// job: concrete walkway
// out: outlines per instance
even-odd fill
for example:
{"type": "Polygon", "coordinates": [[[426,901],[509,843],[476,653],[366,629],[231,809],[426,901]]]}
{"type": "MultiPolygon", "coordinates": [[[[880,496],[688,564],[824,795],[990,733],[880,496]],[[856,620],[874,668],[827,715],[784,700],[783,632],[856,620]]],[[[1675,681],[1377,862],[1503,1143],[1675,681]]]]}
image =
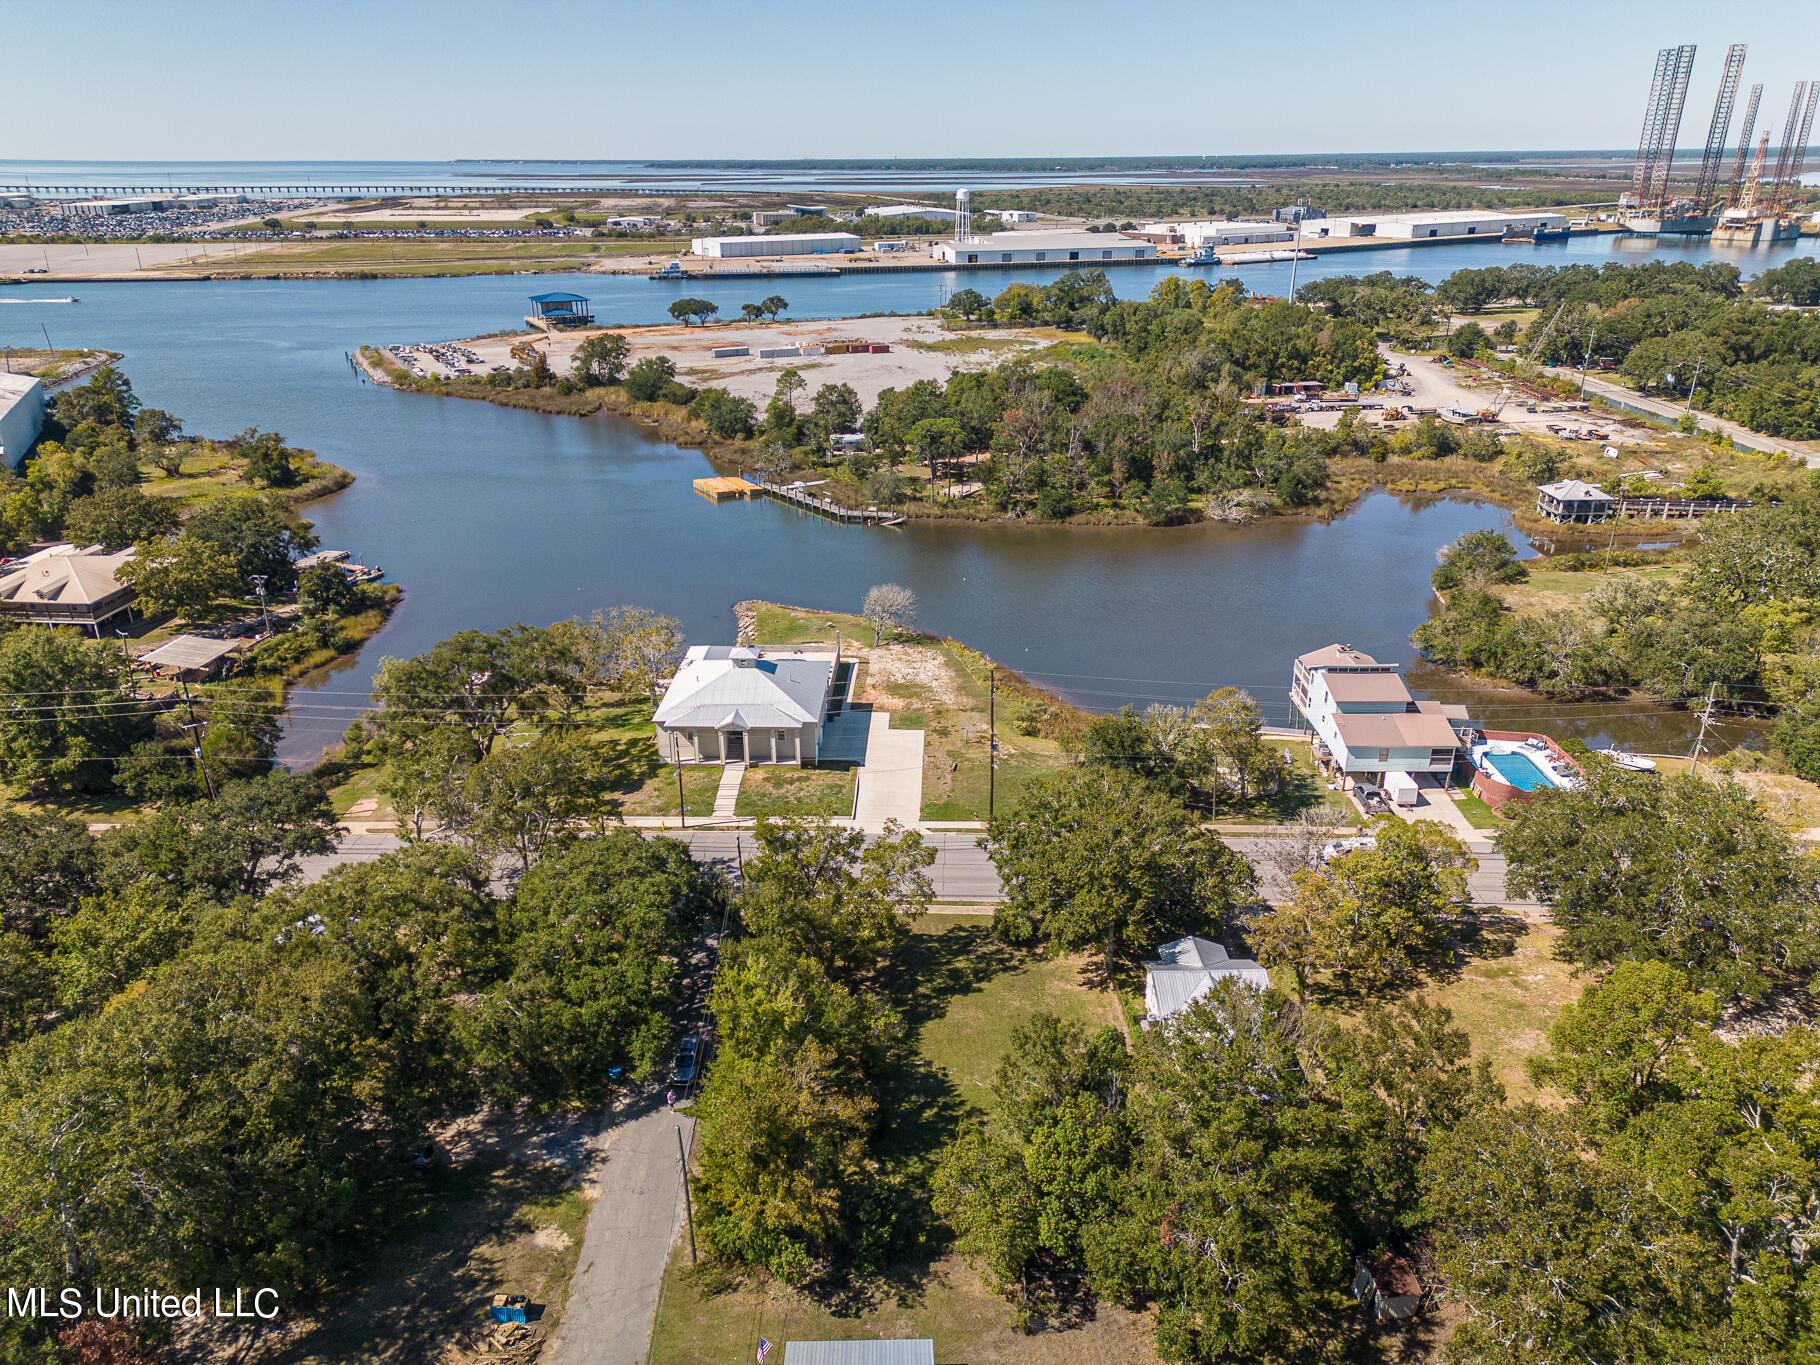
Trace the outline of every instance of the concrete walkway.
{"type": "Polygon", "coordinates": [[[877,711],[871,714],[864,766],[858,772],[854,822],[866,830],[880,829],[887,820],[895,820],[907,826],[916,826],[921,817],[925,731],[891,729],[889,712],[877,711]]]}
{"type": "Polygon", "coordinates": [[[737,799],[747,766],[746,762],[729,762],[724,765],[712,812],[712,819],[729,819],[735,816],[737,799]]]}
{"type": "Polygon", "coordinates": [[[667,1109],[657,1095],[648,1112],[621,1125],[611,1136],[603,1164],[594,1177],[600,1193],[590,1212],[583,1247],[559,1327],[545,1358],[553,1365],[641,1365],[647,1357],[666,1260],[684,1219],[677,1131],[681,1126],[684,1145],[692,1138],[693,1119],[667,1109]]]}

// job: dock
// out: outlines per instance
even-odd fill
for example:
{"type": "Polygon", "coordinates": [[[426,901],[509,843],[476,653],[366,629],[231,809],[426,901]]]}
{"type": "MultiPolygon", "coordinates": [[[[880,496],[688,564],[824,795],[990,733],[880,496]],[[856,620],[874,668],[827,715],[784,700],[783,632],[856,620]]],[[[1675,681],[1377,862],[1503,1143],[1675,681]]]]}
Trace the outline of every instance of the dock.
{"type": "Polygon", "coordinates": [[[718,503],[725,499],[749,499],[756,496],[767,496],[809,512],[842,522],[884,526],[902,525],[907,520],[902,514],[875,507],[861,508],[846,507],[811,492],[810,485],[801,482],[778,484],[763,479],[753,480],[742,477],[715,476],[695,479],[693,485],[697,494],[718,503]]]}
{"type": "Polygon", "coordinates": [[[761,492],[761,486],[740,477],[714,477],[696,478],[692,484],[697,494],[716,502],[729,498],[749,498],[761,492]]]}

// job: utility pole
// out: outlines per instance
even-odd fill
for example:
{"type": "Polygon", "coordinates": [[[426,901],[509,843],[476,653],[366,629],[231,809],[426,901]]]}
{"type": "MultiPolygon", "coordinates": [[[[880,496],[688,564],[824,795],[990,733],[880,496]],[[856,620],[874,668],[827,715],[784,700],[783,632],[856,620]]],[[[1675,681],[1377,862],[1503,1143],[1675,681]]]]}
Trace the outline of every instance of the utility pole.
{"type": "Polygon", "coordinates": [[[254,574],[249,579],[260,602],[264,632],[268,637],[271,633],[267,605],[267,587],[268,575],[254,574]]]}
{"type": "Polygon", "coordinates": [[[1704,363],[1703,358],[1697,360],[1693,378],[1689,386],[1686,403],[1684,407],[1684,417],[1691,412],[1691,401],[1697,386],[1699,376],[1704,363]]]}
{"type": "Polygon", "coordinates": [[[697,1254],[692,1209],[692,1200],[687,1169],[687,1158],[680,1123],[676,1128],[683,1189],[689,1234],[692,1264],[696,1264],[697,1254]]]}
{"type": "Polygon", "coordinates": [[[1705,736],[1710,720],[1716,694],[1716,682],[1709,686],[1709,692],[1701,713],[1701,723],[1692,757],[1691,771],[1697,773],[1705,736]]]}
{"type": "Polygon", "coordinates": [[[676,775],[679,807],[679,818],[680,828],[686,829],[686,805],[684,797],[684,788],[682,771],[680,763],[677,737],[672,733],[672,760],[676,775]]]}
{"type": "Polygon", "coordinates": [[[1579,397],[1582,402],[1585,398],[1587,373],[1593,348],[1596,343],[1597,327],[1596,321],[1591,328],[1582,361],[1579,397]]]}
{"type": "MultiPolygon", "coordinates": [[[[197,763],[205,784],[205,790],[210,801],[216,799],[216,794],[201,746],[201,737],[199,734],[193,742],[192,753],[197,763]]],[[[186,731],[194,730],[201,731],[204,727],[204,723],[194,723],[181,726],[186,731]]]]}
{"type": "Polygon", "coordinates": [[[989,792],[988,815],[990,821],[995,816],[995,784],[997,751],[995,721],[996,687],[996,666],[989,668],[989,792]]]}

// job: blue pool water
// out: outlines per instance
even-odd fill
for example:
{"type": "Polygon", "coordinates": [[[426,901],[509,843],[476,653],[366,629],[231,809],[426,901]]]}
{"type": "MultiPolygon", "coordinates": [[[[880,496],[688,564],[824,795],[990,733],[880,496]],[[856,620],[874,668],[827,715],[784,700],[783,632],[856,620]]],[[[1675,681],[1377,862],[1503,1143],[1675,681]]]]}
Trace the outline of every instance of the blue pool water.
{"type": "Polygon", "coordinates": [[[1519,752],[1497,752],[1487,751],[1484,755],[1485,760],[1507,784],[1523,791],[1533,791],[1551,788],[1556,785],[1546,773],[1526,754],[1519,752]]]}

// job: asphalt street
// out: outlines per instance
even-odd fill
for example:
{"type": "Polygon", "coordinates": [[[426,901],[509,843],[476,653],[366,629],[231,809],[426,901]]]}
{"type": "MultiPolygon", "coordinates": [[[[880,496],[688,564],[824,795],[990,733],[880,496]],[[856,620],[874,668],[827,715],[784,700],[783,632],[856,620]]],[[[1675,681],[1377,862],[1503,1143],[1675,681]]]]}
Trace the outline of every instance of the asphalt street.
{"type": "MultiPolygon", "coordinates": [[[[930,831],[923,836],[937,853],[931,872],[937,901],[978,903],[1001,898],[997,873],[985,851],[978,846],[978,833],[968,831],[930,831]]],[[[687,842],[695,857],[736,878],[740,863],[753,846],[750,830],[666,830],[662,836],[687,842]]],[[[403,845],[403,840],[391,835],[357,835],[344,838],[335,853],[301,859],[303,880],[317,881],[337,866],[374,859],[403,845]]],[[[1480,867],[1468,880],[1475,902],[1519,910],[1539,909],[1535,901],[1513,900],[1506,895],[1506,859],[1483,844],[1474,851],[1480,867]]],[[[1261,892],[1267,901],[1286,898],[1289,888],[1263,855],[1273,842],[1269,836],[1226,836],[1226,842],[1259,870],[1261,892]]]]}

